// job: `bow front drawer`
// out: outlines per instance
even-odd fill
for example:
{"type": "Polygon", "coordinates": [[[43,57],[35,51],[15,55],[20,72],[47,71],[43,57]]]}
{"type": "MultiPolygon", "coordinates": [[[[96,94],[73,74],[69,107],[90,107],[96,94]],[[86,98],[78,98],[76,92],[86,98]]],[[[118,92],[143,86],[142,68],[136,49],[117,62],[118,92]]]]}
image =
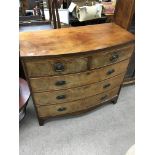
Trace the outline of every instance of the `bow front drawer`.
{"type": "Polygon", "coordinates": [[[25,61],[25,64],[28,72],[28,76],[31,77],[47,76],[52,75],[58,75],[71,73],[75,73],[88,70],[87,69],[87,58],[77,58],[73,59],[69,58],[68,59],[63,58],[65,59],[55,59],[49,60],[51,59],[37,60],[25,61]]]}
{"type": "Polygon", "coordinates": [[[79,86],[81,86],[94,83],[97,82],[102,81],[108,78],[115,76],[124,72],[125,72],[128,64],[129,60],[125,60],[116,64],[110,65],[103,68],[98,69],[80,73],[74,74],[64,75],[58,76],[44,77],[34,78],[30,78],[31,87],[33,92],[39,92],[53,90],[58,90],[71,88],[79,86]]]}
{"type": "Polygon", "coordinates": [[[123,79],[125,73],[124,73],[117,76],[100,82],[88,85],[83,86],[70,89],[55,91],[46,92],[38,93],[34,93],[34,99],[36,104],[41,105],[47,105],[61,103],[68,102],[76,100],[85,98],[86,97],[92,96],[97,94],[102,93],[106,91],[116,87],[120,85],[123,79]],[[92,91],[93,90],[95,91],[92,91]]]}
{"type": "Polygon", "coordinates": [[[92,55],[91,69],[99,68],[104,66],[118,62],[129,58],[131,55],[133,51],[134,47],[133,45],[128,46],[130,45],[127,46],[122,48],[111,49],[113,50],[108,51],[105,53],[99,53],[93,56],[92,55]]]}
{"type": "Polygon", "coordinates": [[[85,110],[92,107],[99,105],[108,100],[116,96],[118,96],[117,95],[119,88],[120,87],[117,87],[109,91],[107,91],[103,93],[93,96],[80,100],[75,101],[67,103],[53,105],[43,106],[38,106],[37,104],[37,110],[39,114],[40,117],[44,117],[55,116],[61,115],[69,113],[76,112],[83,110],[85,110]]]}

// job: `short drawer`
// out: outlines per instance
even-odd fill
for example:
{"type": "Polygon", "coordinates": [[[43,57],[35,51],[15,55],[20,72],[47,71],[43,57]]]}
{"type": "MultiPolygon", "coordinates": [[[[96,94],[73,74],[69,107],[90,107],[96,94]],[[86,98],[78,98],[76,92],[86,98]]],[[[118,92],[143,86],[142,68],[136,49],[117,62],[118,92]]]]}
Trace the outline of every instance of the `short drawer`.
{"type": "Polygon", "coordinates": [[[56,116],[62,115],[64,114],[76,112],[91,108],[104,102],[108,100],[113,98],[113,97],[117,96],[118,90],[119,92],[119,87],[117,87],[109,91],[107,91],[103,93],[93,96],[80,100],[75,101],[67,103],[53,105],[43,106],[37,106],[37,112],[38,110],[39,117],[43,117],[56,116]]]}
{"type": "Polygon", "coordinates": [[[103,68],[85,72],[74,74],[65,75],[48,77],[32,78],[30,78],[30,82],[32,89],[33,92],[39,92],[53,90],[59,90],[71,88],[86,85],[91,84],[97,82],[102,81],[106,79],[117,75],[122,73],[126,71],[127,66],[129,62],[129,60],[125,60],[116,64],[110,65],[103,68]]]}
{"type": "Polygon", "coordinates": [[[52,75],[59,75],[71,73],[75,73],[88,70],[87,69],[87,58],[78,58],[72,59],[70,58],[66,59],[68,58],[64,59],[55,59],[49,60],[47,59],[39,60],[25,61],[26,69],[27,67],[28,76],[31,77],[47,76],[52,75]]]}
{"type": "Polygon", "coordinates": [[[114,49],[105,53],[102,54],[102,53],[94,55],[92,58],[91,67],[91,69],[98,68],[111,64],[127,59],[130,57],[133,51],[134,46],[132,45],[125,47],[119,49],[118,47],[118,49],[114,49]]]}
{"type": "Polygon", "coordinates": [[[117,76],[100,82],[88,85],[87,85],[80,87],[69,89],[57,91],[45,92],[39,93],[35,93],[33,94],[34,98],[36,104],[41,105],[47,105],[61,103],[68,102],[80,99],[98,94],[116,87],[120,85],[123,80],[124,76],[124,73],[117,76]]]}

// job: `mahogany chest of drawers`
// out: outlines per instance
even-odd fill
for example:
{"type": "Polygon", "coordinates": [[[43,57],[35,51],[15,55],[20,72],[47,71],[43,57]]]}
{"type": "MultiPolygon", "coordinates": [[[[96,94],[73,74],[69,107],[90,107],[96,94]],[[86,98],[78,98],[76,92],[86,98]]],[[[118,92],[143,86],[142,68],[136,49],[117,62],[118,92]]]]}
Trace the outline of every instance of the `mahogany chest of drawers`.
{"type": "Polygon", "coordinates": [[[119,93],[129,62],[132,53],[134,48],[134,36],[114,23],[109,23],[107,24],[102,24],[80,27],[68,28],[53,30],[46,30],[34,32],[24,32],[20,33],[20,55],[25,73],[29,84],[33,101],[37,114],[40,125],[43,125],[45,120],[50,117],[61,116],[68,114],[74,114],[87,111],[105,103],[108,102],[116,103],[119,93]]]}

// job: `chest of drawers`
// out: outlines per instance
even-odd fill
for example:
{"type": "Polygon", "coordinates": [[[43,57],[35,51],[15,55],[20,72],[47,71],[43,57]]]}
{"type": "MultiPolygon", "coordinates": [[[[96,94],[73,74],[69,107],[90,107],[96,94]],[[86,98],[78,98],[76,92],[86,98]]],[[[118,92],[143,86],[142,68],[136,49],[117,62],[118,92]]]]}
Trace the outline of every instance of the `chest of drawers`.
{"type": "Polygon", "coordinates": [[[62,116],[69,114],[75,114],[90,110],[107,102],[116,103],[119,93],[129,62],[132,53],[134,49],[134,36],[130,33],[113,23],[106,24],[102,24],[72,28],[67,28],[56,30],[48,30],[33,32],[24,32],[20,33],[20,55],[25,73],[29,84],[33,101],[37,114],[40,125],[43,125],[44,121],[49,117],[62,116]]]}

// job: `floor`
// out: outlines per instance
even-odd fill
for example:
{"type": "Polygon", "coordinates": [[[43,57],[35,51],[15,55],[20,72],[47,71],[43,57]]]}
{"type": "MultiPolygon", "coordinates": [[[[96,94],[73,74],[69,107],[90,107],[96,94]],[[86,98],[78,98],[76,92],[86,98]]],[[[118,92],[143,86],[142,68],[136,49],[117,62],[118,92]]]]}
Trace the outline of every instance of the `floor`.
{"type": "Polygon", "coordinates": [[[135,118],[134,112],[135,106],[135,85],[123,87],[122,89],[117,104],[108,104],[100,107],[88,113],[79,116],[73,117],[68,117],[56,119],[52,119],[46,123],[41,128],[38,124],[34,109],[32,104],[32,100],[30,100],[27,109],[27,114],[23,121],[21,122],[20,127],[20,131],[19,135],[20,139],[20,155],[124,155],[130,146],[134,144],[135,132],[134,126],[135,118]]]}

